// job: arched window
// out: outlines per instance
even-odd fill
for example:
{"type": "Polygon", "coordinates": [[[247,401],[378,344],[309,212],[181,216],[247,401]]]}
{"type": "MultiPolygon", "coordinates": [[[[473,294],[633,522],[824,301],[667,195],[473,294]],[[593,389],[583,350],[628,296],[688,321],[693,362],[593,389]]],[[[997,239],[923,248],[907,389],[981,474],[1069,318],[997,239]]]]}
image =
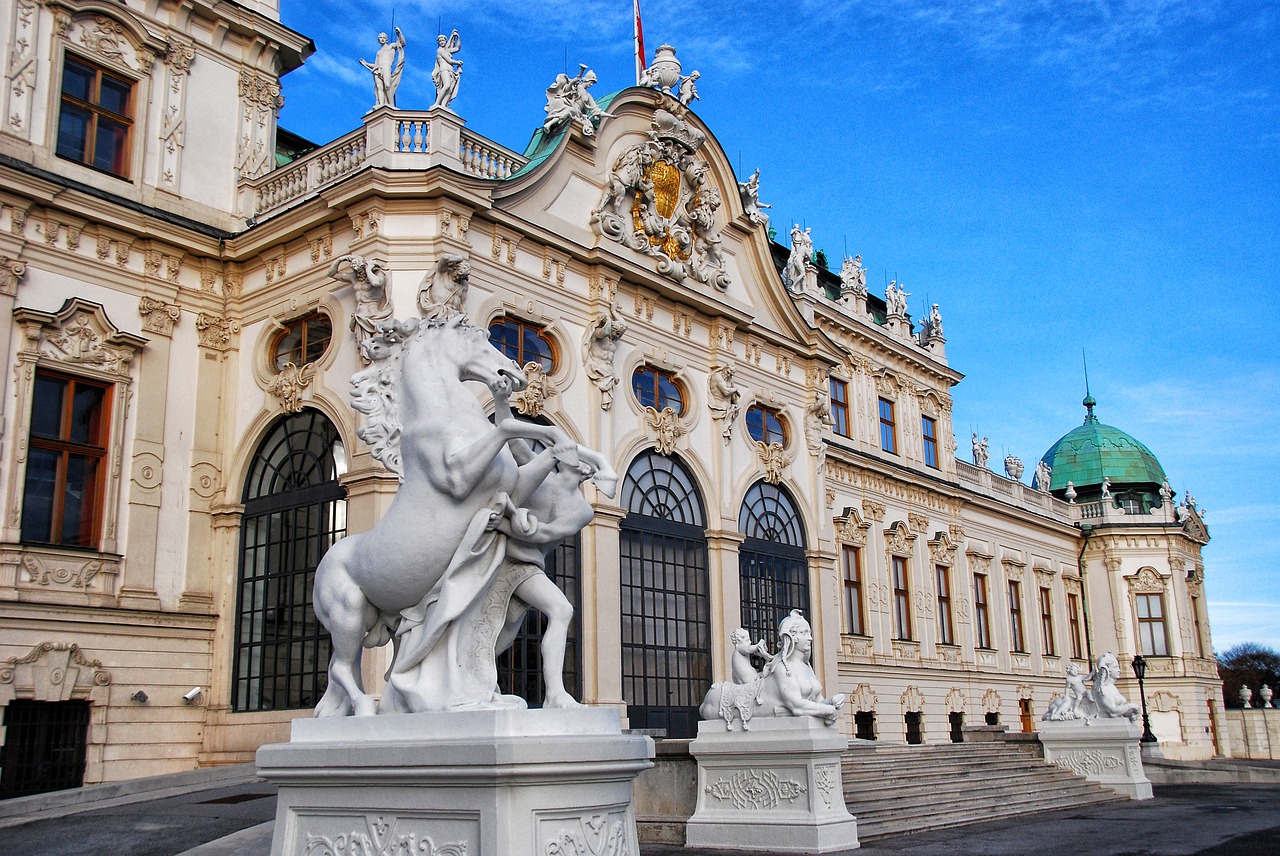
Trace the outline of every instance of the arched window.
{"type": "Polygon", "coordinates": [[[692,475],[677,459],[652,452],[641,454],[627,470],[620,499],[629,512],[620,524],[622,682],[632,728],[665,729],[668,738],[695,737],[698,718],[697,709],[711,682],[709,579],[704,507],[692,475]]]}
{"type": "Polygon", "coordinates": [[[785,445],[787,440],[786,423],[778,410],[757,404],[748,408],[746,414],[746,424],[749,435],[755,440],[768,444],[778,443],[785,445]]]}
{"type": "Polygon", "coordinates": [[[312,593],[315,570],[326,550],[346,533],[346,499],[338,478],[346,471],[346,455],[335,426],[318,411],[307,409],[278,420],[256,451],[244,488],[240,554],[232,707],[239,712],[304,708],[314,706],[327,686],[330,639],[313,612],[312,593]]]}
{"type": "Polygon", "coordinates": [[[328,316],[318,311],[285,323],[286,328],[272,340],[272,365],[277,370],[281,370],[287,362],[299,367],[319,360],[323,355],[332,337],[332,324],[328,316]]]}
{"type": "Polygon", "coordinates": [[[537,362],[548,375],[555,370],[555,347],[543,328],[509,317],[499,317],[489,325],[490,342],[506,356],[522,367],[529,362],[537,362]]]}
{"type": "Polygon", "coordinates": [[[755,638],[763,637],[776,648],[775,634],[779,623],[793,608],[810,615],[809,577],[802,520],[790,495],[780,487],[758,480],[746,493],[739,515],[739,529],[746,537],[739,551],[739,559],[742,625],[755,638]]]}
{"type": "Polygon", "coordinates": [[[632,379],[633,391],[641,407],[652,407],[659,411],[669,407],[678,415],[682,415],[684,411],[685,394],[680,383],[672,373],[643,364],[634,371],[632,379]]]}

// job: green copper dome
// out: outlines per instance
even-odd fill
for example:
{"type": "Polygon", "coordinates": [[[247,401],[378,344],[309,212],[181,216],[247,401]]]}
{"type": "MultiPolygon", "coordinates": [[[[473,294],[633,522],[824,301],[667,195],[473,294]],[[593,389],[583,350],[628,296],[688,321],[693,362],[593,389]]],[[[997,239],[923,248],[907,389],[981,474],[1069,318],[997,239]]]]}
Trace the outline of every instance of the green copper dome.
{"type": "Polygon", "coordinates": [[[1101,486],[1104,477],[1109,477],[1112,489],[1128,486],[1162,485],[1166,477],[1160,463],[1146,446],[1122,430],[1099,422],[1093,411],[1096,401],[1089,395],[1083,402],[1087,412],[1084,423],[1063,436],[1041,458],[1051,469],[1050,491],[1056,494],[1065,490],[1069,480],[1079,490],[1101,486]]]}

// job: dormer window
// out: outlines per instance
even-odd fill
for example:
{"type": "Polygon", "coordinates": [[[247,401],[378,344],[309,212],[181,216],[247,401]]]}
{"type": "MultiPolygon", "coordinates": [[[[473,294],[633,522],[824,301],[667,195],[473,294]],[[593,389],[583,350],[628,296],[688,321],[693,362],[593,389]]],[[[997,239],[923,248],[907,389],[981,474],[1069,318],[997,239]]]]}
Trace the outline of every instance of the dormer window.
{"type": "Polygon", "coordinates": [[[133,120],[133,85],[131,81],[83,60],[68,55],[64,61],[56,153],[59,156],[125,179],[129,177],[129,141],[133,120]]]}

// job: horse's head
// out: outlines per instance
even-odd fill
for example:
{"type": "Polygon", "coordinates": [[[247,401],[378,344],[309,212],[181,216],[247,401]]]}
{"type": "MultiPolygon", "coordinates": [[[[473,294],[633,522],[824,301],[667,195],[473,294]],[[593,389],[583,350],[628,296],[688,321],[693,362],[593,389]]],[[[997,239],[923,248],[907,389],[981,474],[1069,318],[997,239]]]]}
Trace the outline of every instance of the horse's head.
{"type": "Polygon", "coordinates": [[[443,371],[452,368],[460,381],[479,381],[492,390],[504,384],[513,392],[526,389],[527,379],[519,366],[500,352],[490,342],[488,332],[469,323],[464,315],[457,314],[445,320],[427,320],[420,325],[417,338],[424,346],[420,352],[426,360],[443,371]]]}

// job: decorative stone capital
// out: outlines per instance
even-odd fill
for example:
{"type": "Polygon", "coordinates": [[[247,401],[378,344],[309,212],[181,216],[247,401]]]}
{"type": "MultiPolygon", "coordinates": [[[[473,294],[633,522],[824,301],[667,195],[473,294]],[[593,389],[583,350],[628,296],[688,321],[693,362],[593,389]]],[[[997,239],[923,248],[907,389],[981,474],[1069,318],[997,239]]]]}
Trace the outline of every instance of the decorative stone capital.
{"type": "Polygon", "coordinates": [[[16,295],[17,287],[27,270],[26,262],[16,259],[12,259],[7,256],[0,256],[0,294],[12,296],[16,295]]]}
{"type": "Polygon", "coordinates": [[[143,318],[143,330],[165,336],[171,336],[175,323],[180,319],[181,309],[177,304],[171,304],[155,298],[142,297],[139,304],[139,311],[143,318]]]}
{"type": "Polygon", "coordinates": [[[232,347],[233,337],[241,331],[239,323],[231,319],[209,313],[200,312],[197,317],[195,324],[198,334],[200,346],[218,351],[225,351],[232,347]]]}

